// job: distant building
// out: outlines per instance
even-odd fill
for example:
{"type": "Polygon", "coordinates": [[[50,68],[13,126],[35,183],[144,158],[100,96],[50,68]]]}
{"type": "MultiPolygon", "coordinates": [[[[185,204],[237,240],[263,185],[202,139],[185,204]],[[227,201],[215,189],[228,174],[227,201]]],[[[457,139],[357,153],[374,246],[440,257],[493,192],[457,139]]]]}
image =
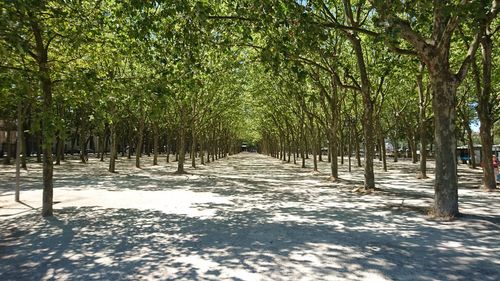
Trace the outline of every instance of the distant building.
{"type": "MultiPolygon", "coordinates": [[[[457,160],[464,164],[468,163],[470,161],[469,148],[468,146],[459,146],[461,147],[457,147],[457,160]]],[[[481,151],[482,146],[480,145],[474,145],[474,149],[475,161],[476,163],[480,163],[482,159],[482,149],[481,151]]],[[[495,154],[498,158],[500,155],[500,144],[497,144],[492,146],[492,153],[487,157],[491,157],[492,154],[495,154]]]]}

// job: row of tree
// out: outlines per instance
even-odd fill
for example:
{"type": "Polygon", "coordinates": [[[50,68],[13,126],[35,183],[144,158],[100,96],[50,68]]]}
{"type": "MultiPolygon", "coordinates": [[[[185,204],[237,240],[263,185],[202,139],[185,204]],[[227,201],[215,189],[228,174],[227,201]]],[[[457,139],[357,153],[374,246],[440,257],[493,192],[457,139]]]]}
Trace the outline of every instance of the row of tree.
{"type": "MultiPolygon", "coordinates": [[[[357,129],[350,120],[359,118],[362,124],[364,150],[365,188],[375,188],[373,164],[376,146],[387,138],[398,138],[397,133],[403,133],[416,153],[416,138],[421,142],[421,177],[425,177],[426,149],[429,143],[433,143],[436,164],[434,214],[439,217],[454,217],[458,215],[458,188],[456,155],[458,123],[471,133],[469,105],[475,108],[479,117],[484,171],[483,182],[486,189],[496,188],[492,164],[488,156],[492,151],[492,127],[498,116],[498,91],[494,89],[492,81],[498,78],[498,72],[492,71],[498,52],[494,47],[494,37],[498,29],[500,1],[464,1],[457,3],[450,1],[332,1],[320,0],[316,1],[273,1],[250,4],[244,8],[247,13],[216,18],[253,24],[259,23],[260,35],[260,44],[254,47],[261,50],[270,68],[283,73],[284,67],[296,74],[297,79],[286,78],[278,91],[289,98],[283,102],[293,109],[291,113],[274,106],[269,119],[274,128],[266,132],[268,146],[281,150],[308,145],[304,134],[308,134],[313,153],[317,154],[322,134],[327,139],[334,158],[338,155],[339,144],[344,140],[342,127],[348,126],[350,131],[357,129]],[[296,135],[284,133],[291,128],[302,128],[296,135]],[[434,133],[432,141],[427,137],[432,128],[434,133]],[[290,115],[295,116],[296,122],[290,121],[290,115]],[[299,106],[290,105],[290,98],[299,106]],[[417,119],[406,113],[412,111],[417,119]],[[462,121],[456,118],[460,113],[462,121]]],[[[332,177],[337,178],[336,158],[332,160],[332,177]]]]}
{"type": "Polygon", "coordinates": [[[185,154],[188,150],[192,156],[192,166],[196,166],[195,155],[201,157],[201,163],[222,157],[235,150],[235,143],[243,128],[242,119],[241,76],[238,71],[240,51],[229,46],[220,50],[212,49],[220,37],[205,19],[203,5],[189,1],[179,1],[174,5],[167,3],[156,3],[101,1],[8,1],[3,3],[0,21],[2,98],[2,118],[8,124],[17,123],[21,139],[18,151],[24,160],[28,150],[27,142],[33,144],[39,156],[43,156],[43,199],[42,216],[53,215],[53,164],[59,164],[64,157],[65,145],[68,139],[77,139],[81,161],[85,162],[89,140],[98,139],[97,149],[101,160],[108,151],[109,171],[114,172],[118,150],[135,151],[136,166],[140,168],[140,157],[143,151],[154,154],[153,162],[157,165],[160,149],[167,153],[175,153],[178,160],[177,173],[184,173],[185,154]]]}
{"type": "MultiPolygon", "coordinates": [[[[53,162],[59,163],[64,155],[64,143],[69,139],[78,139],[81,160],[85,161],[85,148],[91,136],[98,136],[97,148],[103,161],[107,149],[110,173],[114,171],[118,150],[134,151],[138,168],[142,152],[153,153],[155,165],[160,151],[177,154],[179,174],[184,172],[184,156],[189,150],[194,168],[197,154],[202,162],[237,150],[241,140],[260,143],[260,149],[282,159],[301,156],[303,164],[311,151],[316,169],[316,156],[321,157],[321,147],[328,146],[333,181],[338,178],[338,163],[346,155],[364,153],[365,189],[374,188],[376,183],[373,163],[377,149],[383,158],[387,139],[396,145],[406,140],[416,162],[416,152],[420,146],[421,177],[426,178],[426,151],[432,145],[436,162],[435,201],[433,209],[437,217],[453,217],[458,215],[458,184],[456,170],[456,139],[465,131],[472,146],[470,122],[478,115],[483,155],[491,155],[493,125],[498,115],[498,90],[492,87],[499,78],[494,63],[499,54],[494,40],[498,25],[499,1],[379,1],[323,0],[301,1],[274,0],[204,1],[103,1],[24,0],[2,2],[0,18],[0,41],[1,117],[6,123],[17,124],[19,138],[31,140],[43,158],[43,216],[52,216],[53,162]]],[[[488,190],[495,187],[493,168],[484,156],[484,185],[488,190]]],[[[19,142],[18,152],[27,151],[27,145],[19,142]]]]}

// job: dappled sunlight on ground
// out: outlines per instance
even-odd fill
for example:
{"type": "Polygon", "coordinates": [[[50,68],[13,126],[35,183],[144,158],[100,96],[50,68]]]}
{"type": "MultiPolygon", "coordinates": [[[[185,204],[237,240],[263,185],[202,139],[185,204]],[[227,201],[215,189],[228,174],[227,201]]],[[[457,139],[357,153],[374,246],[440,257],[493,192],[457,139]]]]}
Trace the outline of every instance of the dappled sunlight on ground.
{"type": "Polygon", "coordinates": [[[23,175],[22,205],[13,202],[13,170],[9,168],[0,171],[0,280],[145,280],[162,279],[185,280],[219,280],[223,279],[246,280],[499,280],[500,274],[500,192],[487,193],[473,187],[480,184],[480,172],[460,169],[461,181],[467,181],[467,187],[460,190],[460,207],[465,216],[456,221],[440,222],[428,219],[424,210],[431,205],[433,194],[432,179],[420,180],[415,179],[417,165],[407,162],[389,163],[389,172],[380,172],[380,163],[376,163],[377,190],[370,194],[351,191],[363,183],[362,169],[354,166],[353,173],[347,173],[347,165],[340,166],[340,181],[328,182],[329,163],[320,162],[320,174],[261,155],[242,153],[195,169],[187,168],[187,175],[173,175],[176,163],[166,164],[162,157],[160,166],[151,166],[152,158],[143,157],[143,169],[135,169],[133,160],[122,159],[118,163],[118,174],[106,173],[106,164],[93,159],[89,165],[71,161],[55,168],[55,218],[40,218],[41,195],[40,166],[33,165],[23,175]]]}

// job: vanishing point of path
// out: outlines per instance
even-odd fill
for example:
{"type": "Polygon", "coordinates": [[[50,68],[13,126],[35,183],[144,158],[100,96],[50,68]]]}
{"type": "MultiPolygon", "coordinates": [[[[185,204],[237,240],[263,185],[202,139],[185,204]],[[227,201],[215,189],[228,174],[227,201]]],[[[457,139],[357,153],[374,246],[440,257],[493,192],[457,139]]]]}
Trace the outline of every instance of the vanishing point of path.
{"type": "Polygon", "coordinates": [[[498,192],[486,193],[472,188],[460,191],[462,212],[469,214],[454,222],[437,222],[428,219],[423,212],[432,199],[432,180],[420,181],[414,179],[414,174],[406,172],[404,162],[389,172],[376,174],[381,190],[368,195],[351,191],[362,182],[362,170],[356,168],[351,175],[342,167],[340,183],[327,182],[328,163],[321,163],[322,174],[315,174],[306,169],[258,154],[242,153],[189,171],[189,175],[173,176],[174,163],[153,166],[145,164],[143,169],[134,169],[132,161],[120,160],[117,174],[106,173],[106,164],[93,160],[87,165],[71,161],[55,169],[55,218],[41,219],[39,210],[41,198],[40,169],[36,166],[23,173],[22,205],[12,202],[14,187],[11,168],[0,170],[0,280],[500,280],[500,197],[498,192]]]}

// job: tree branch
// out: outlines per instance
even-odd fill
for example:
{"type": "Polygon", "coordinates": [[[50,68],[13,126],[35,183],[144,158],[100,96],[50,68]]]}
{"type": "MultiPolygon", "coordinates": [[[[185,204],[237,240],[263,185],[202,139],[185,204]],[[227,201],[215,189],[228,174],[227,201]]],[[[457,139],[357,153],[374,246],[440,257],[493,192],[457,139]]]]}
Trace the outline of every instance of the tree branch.
{"type": "Polygon", "coordinates": [[[455,74],[455,78],[460,82],[464,80],[468,71],[468,69],[472,61],[479,46],[480,41],[482,36],[482,32],[477,32],[472,42],[470,43],[469,48],[467,54],[460,67],[459,71],[455,74]]]}
{"type": "Polygon", "coordinates": [[[35,73],[35,72],[31,70],[18,67],[11,66],[5,65],[0,65],[0,68],[15,70],[24,72],[35,73]]]}

